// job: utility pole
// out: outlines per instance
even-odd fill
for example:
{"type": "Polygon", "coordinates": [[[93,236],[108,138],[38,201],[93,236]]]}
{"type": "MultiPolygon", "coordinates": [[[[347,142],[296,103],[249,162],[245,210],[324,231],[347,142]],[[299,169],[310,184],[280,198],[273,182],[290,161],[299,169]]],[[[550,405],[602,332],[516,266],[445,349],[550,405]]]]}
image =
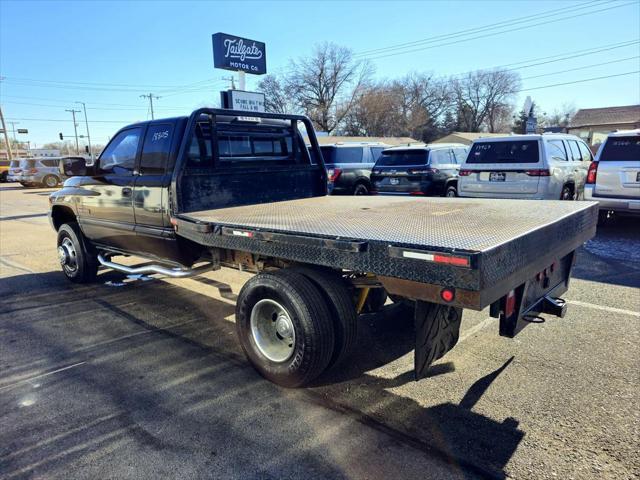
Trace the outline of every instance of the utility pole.
{"type": "Polygon", "coordinates": [[[144,94],[139,96],[142,98],[148,98],[150,103],[150,109],[152,120],[154,119],[153,99],[153,98],[158,99],[162,98],[161,97],[153,95],[154,94],[150,93],[146,95],[144,94]]]}
{"type": "Polygon", "coordinates": [[[14,143],[18,143],[17,142],[15,126],[21,122],[9,121],[11,122],[6,122],[12,125],[12,132],[14,143]]]}
{"type": "Polygon", "coordinates": [[[13,158],[11,146],[8,137],[8,135],[2,110],[1,105],[0,107],[0,121],[4,135],[5,141],[7,148],[8,158],[10,162],[13,158]]]}
{"type": "Polygon", "coordinates": [[[232,74],[231,76],[227,77],[222,77],[221,79],[225,81],[230,81],[231,83],[231,89],[233,90],[237,89],[235,87],[235,79],[232,74]]]}
{"type": "Polygon", "coordinates": [[[76,154],[78,155],[80,154],[79,149],[76,118],[75,117],[75,113],[79,113],[82,111],[78,110],[71,109],[67,109],[64,111],[72,113],[74,128],[75,137],[76,149],[76,154]]]}
{"type": "Polygon", "coordinates": [[[90,138],[89,128],[86,111],[86,104],[83,102],[76,102],[74,103],[82,104],[84,113],[85,122],[87,133],[89,152],[92,164],[93,164],[94,160],[94,157],[91,145],[90,138]]]}

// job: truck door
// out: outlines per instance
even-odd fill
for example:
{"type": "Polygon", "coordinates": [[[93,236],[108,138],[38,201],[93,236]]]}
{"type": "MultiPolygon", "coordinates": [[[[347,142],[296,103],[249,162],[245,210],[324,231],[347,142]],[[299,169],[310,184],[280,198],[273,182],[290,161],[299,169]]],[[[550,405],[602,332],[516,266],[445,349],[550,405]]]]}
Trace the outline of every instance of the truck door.
{"type": "Polygon", "coordinates": [[[140,159],[136,173],[133,200],[136,225],[136,237],[137,250],[163,258],[169,256],[166,249],[174,238],[174,232],[169,223],[168,190],[171,180],[171,169],[168,164],[174,137],[174,125],[170,123],[150,123],[145,134],[140,159]]]}
{"type": "Polygon", "coordinates": [[[79,221],[86,236],[97,243],[118,248],[129,249],[135,235],[134,230],[135,220],[132,200],[133,196],[134,176],[134,169],[141,142],[143,127],[134,127],[120,131],[109,143],[98,159],[96,176],[87,178],[82,185],[88,194],[82,196],[81,202],[78,207],[79,221]]]}

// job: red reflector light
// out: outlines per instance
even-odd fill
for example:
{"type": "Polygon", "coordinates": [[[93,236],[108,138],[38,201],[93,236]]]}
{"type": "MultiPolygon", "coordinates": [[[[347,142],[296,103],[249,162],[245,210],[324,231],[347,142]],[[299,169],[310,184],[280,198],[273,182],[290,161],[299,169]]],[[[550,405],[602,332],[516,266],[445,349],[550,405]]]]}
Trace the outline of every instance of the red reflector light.
{"type": "Polygon", "coordinates": [[[470,263],[469,258],[465,257],[460,257],[440,255],[434,255],[433,260],[434,262],[439,263],[447,264],[457,266],[469,267],[470,263]]]}
{"type": "Polygon", "coordinates": [[[515,294],[515,290],[511,290],[507,296],[505,308],[505,316],[508,318],[512,316],[514,314],[515,310],[516,299],[515,294]]]}
{"type": "Polygon", "coordinates": [[[594,184],[596,183],[598,163],[596,161],[592,161],[590,165],[589,166],[586,181],[587,184],[594,184]]]}
{"type": "Polygon", "coordinates": [[[551,174],[550,170],[546,169],[535,169],[531,170],[526,170],[525,173],[529,176],[533,176],[542,177],[551,176],[551,174]]]}
{"type": "Polygon", "coordinates": [[[342,170],[338,168],[327,169],[328,178],[328,182],[335,182],[340,176],[342,172],[342,170]]]}
{"type": "Polygon", "coordinates": [[[424,192],[420,191],[414,191],[409,193],[411,194],[409,195],[424,195],[424,192]]]}
{"type": "Polygon", "coordinates": [[[454,300],[455,296],[455,291],[451,289],[446,288],[441,290],[440,295],[442,299],[446,302],[450,302],[454,300]]]}
{"type": "Polygon", "coordinates": [[[463,169],[464,170],[460,170],[458,174],[460,176],[467,176],[471,175],[472,171],[473,170],[469,170],[463,169]]]}

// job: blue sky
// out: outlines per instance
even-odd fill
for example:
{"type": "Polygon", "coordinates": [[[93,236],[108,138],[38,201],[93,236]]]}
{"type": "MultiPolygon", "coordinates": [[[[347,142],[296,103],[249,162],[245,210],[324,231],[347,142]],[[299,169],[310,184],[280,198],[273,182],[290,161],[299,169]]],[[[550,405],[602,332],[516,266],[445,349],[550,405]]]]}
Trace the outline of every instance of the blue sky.
{"type": "MultiPolygon", "coordinates": [[[[476,69],[509,65],[521,74],[526,89],[640,70],[640,1],[543,1],[303,2],[177,2],[165,1],[113,2],[0,1],[0,95],[4,116],[20,123],[15,128],[29,128],[30,134],[19,138],[40,144],[57,140],[58,132],[73,133],[71,115],[63,110],[78,107],[75,101],[86,101],[93,143],[102,143],[124,124],[148,118],[148,102],[139,95],[151,92],[163,97],[156,101],[156,117],[184,114],[199,106],[216,104],[229,72],[213,69],[211,34],[220,31],[263,41],[267,44],[267,68],[272,72],[282,71],[290,58],[307,55],[318,42],[331,41],[364,52],[509,21],[513,23],[410,46],[412,53],[402,53],[401,49],[364,55],[374,64],[377,78],[392,78],[414,71],[427,71],[442,75],[452,75],[476,69]],[[566,56],[576,56],[567,60],[548,62],[566,56]],[[599,46],[609,50],[593,53],[599,46]]],[[[636,74],[521,92],[518,104],[529,94],[548,113],[568,102],[584,108],[640,103],[640,74],[636,74]]],[[[260,77],[248,76],[248,89],[254,87],[260,77]]]]}

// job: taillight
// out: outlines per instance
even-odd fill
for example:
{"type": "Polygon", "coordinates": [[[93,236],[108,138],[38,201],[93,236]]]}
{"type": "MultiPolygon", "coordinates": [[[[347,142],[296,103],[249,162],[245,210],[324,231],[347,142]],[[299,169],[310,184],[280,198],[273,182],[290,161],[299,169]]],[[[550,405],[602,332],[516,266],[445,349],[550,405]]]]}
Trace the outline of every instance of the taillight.
{"type": "Polygon", "coordinates": [[[505,315],[508,319],[509,318],[514,314],[516,301],[515,290],[511,290],[508,294],[507,296],[505,308],[505,315]]]}
{"type": "Polygon", "coordinates": [[[597,173],[598,162],[594,161],[593,160],[589,166],[586,181],[587,184],[594,184],[596,183],[597,173]]]}
{"type": "Polygon", "coordinates": [[[526,175],[530,176],[543,177],[551,176],[551,174],[550,170],[546,169],[535,169],[531,170],[527,170],[525,171],[526,175]]]}
{"type": "Polygon", "coordinates": [[[445,288],[441,290],[440,295],[442,299],[446,302],[452,302],[455,298],[455,290],[449,288],[445,288]]]}
{"type": "Polygon", "coordinates": [[[471,175],[472,171],[473,170],[460,169],[458,175],[461,176],[467,176],[471,175]]]}
{"type": "Polygon", "coordinates": [[[430,168],[426,169],[416,169],[408,170],[409,175],[423,175],[433,173],[439,173],[439,170],[434,168],[430,168]]]}
{"type": "Polygon", "coordinates": [[[328,181],[334,183],[340,176],[342,172],[342,170],[338,168],[332,168],[327,170],[328,177],[328,181]]]}

